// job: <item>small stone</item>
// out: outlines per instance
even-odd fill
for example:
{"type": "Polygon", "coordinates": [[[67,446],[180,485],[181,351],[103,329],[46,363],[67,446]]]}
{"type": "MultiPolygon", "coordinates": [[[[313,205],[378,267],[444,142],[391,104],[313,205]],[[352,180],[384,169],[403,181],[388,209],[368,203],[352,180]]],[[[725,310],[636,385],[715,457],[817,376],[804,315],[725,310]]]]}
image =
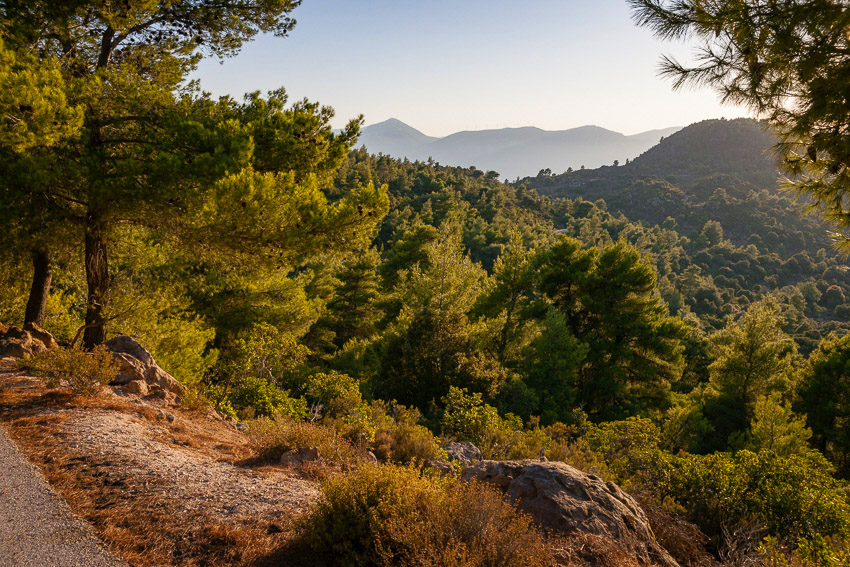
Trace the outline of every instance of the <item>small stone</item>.
{"type": "Polygon", "coordinates": [[[176,418],[174,415],[169,413],[170,414],[166,414],[166,420],[170,423],[174,422],[176,418]]]}
{"type": "Polygon", "coordinates": [[[143,380],[134,380],[124,384],[122,388],[126,391],[130,393],[136,394],[140,396],[145,396],[149,394],[149,389],[147,383],[143,380]]]}

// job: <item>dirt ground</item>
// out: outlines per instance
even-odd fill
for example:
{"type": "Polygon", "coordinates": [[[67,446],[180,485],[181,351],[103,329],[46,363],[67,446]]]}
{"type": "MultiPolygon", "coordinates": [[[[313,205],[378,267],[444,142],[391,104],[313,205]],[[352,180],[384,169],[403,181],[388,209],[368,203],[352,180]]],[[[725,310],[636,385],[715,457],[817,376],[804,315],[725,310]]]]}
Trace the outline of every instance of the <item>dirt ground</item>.
{"type": "Polygon", "coordinates": [[[40,468],[54,489],[66,499],[74,512],[93,526],[109,550],[134,565],[310,565],[294,542],[294,522],[318,495],[317,483],[293,469],[253,464],[246,437],[212,411],[200,412],[159,406],[132,396],[117,395],[109,389],[96,398],[76,397],[67,392],[46,390],[38,380],[16,369],[13,360],[0,360],[0,423],[30,461],[40,468]]]}

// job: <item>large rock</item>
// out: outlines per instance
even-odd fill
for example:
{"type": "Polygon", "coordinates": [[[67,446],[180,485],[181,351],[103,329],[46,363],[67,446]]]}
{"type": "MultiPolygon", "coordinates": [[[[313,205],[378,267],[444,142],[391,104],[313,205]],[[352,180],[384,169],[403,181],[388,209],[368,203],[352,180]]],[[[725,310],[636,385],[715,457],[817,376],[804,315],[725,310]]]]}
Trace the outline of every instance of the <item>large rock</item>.
{"type": "Polygon", "coordinates": [[[157,365],[152,355],[135,340],[127,336],[118,336],[107,341],[106,346],[113,354],[115,360],[119,366],[119,370],[111,384],[121,386],[126,391],[140,395],[154,397],[162,400],[169,404],[180,405],[180,397],[185,395],[185,390],[181,383],[157,365]]]}
{"type": "Polygon", "coordinates": [[[24,325],[24,330],[30,333],[31,336],[41,342],[46,349],[55,349],[59,347],[52,334],[33,322],[29,322],[24,325]]]}
{"type": "Polygon", "coordinates": [[[146,381],[145,375],[146,369],[142,362],[128,354],[119,352],[113,352],[113,358],[120,368],[113,381],[113,384],[120,385],[135,381],[146,381]]]}
{"type": "Polygon", "coordinates": [[[24,329],[13,326],[5,328],[0,334],[0,357],[28,358],[37,353],[53,348],[57,348],[56,342],[51,334],[43,329],[32,323],[28,323],[24,329]]]}
{"type": "Polygon", "coordinates": [[[443,447],[448,456],[448,460],[456,462],[463,466],[467,466],[479,462],[483,460],[482,452],[472,442],[450,442],[443,447]]]}
{"type": "Polygon", "coordinates": [[[464,480],[474,480],[494,485],[516,502],[520,510],[528,514],[544,529],[568,533],[580,532],[600,536],[613,541],[643,565],[660,565],[664,567],[679,567],[676,562],[665,549],[658,544],[645,514],[636,501],[612,482],[606,482],[594,475],[589,475],[563,463],[526,460],[501,462],[484,461],[466,468],[461,475],[464,480]]]}
{"type": "Polygon", "coordinates": [[[106,342],[106,346],[112,353],[124,353],[136,359],[146,368],[156,365],[153,356],[134,339],[128,336],[117,336],[106,342]]]}

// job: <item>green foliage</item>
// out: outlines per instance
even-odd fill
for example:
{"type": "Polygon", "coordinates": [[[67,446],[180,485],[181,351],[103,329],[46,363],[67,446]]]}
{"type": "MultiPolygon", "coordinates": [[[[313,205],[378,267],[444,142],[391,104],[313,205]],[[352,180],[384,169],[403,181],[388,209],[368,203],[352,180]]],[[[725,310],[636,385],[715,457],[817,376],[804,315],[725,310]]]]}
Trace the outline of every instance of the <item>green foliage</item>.
{"type": "MultiPolygon", "coordinates": [[[[444,408],[440,422],[440,426],[442,434],[456,439],[460,441],[471,441],[476,444],[482,445],[486,434],[489,430],[501,427],[503,421],[495,408],[484,403],[480,393],[470,393],[465,389],[451,387],[442,401],[444,408]]],[[[512,422],[509,424],[516,428],[516,424],[512,422]]],[[[519,427],[523,426],[520,421],[519,427]]]]}
{"type": "Polygon", "coordinates": [[[658,427],[649,419],[633,417],[623,421],[611,422],[590,426],[583,440],[605,463],[608,472],[616,482],[626,487],[632,486],[641,490],[650,489],[660,502],[668,494],[673,470],[673,458],[671,454],[660,449],[661,433],[658,427]]]}
{"type": "Polygon", "coordinates": [[[813,444],[836,465],[840,474],[845,477],[850,473],[850,430],[847,425],[850,420],[850,334],[843,337],[831,336],[821,343],[802,370],[798,391],[802,409],[807,413],[807,423],[814,434],[813,444]]]}
{"type": "Polygon", "coordinates": [[[576,338],[568,326],[566,317],[561,313],[553,309],[548,312],[541,329],[540,334],[531,344],[524,363],[527,368],[525,382],[540,401],[535,409],[539,414],[542,423],[549,424],[558,421],[570,421],[573,409],[581,403],[580,378],[579,371],[589,352],[589,346],[576,338]]]}
{"type": "Polygon", "coordinates": [[[465,388],[490,395],[495,394],[505,378],[505,372],[494,359],[478,348],[479,340],[465,315],[455,310],[438,310],[427,308],[415,314],[406,327],[389,333],[383,348],[376,391],[379,396],[415,406],[421,410],[428,410],[432,401],[436,401],[448,393],[451,387],[465,388]]]}
{"type": "Polygon", "coordinates": [[[791,338],[781,330],[782,319],[777,302],[768,298],[752,305],[742,317],[728,323],[726,327],[711,337],[711,350],[714,360],[709,367],[712,393],[706,403],[705,413],[715,426],[715,439],[713,447],[722,448],[736,436],[743,435],[753,418],[754,406],[759,396],[768,396],[774,392],[784,392],[789,388],[795,363],[796,347],[791,338]]]}
{"type": "Polygon", "coordinates": [[[25,368],[44,381],[47,387],[52,388],[67,386],[75,394],[89,396],[97,395],[103,387],[114,379],[119,369],[111,353],[105,347],[101,346],[89,352],[84,352],[71,348],[63,348],[47,350],[39,353],[30,359],[23,359],[20,364],[25,368]]]}
{"type": "Polygon", "coordinates": [[[683,368],[680,339],[684,337],[684,327],[680,320],[668,316],[666,307],[659,297],[653,295],[656,283],[655,272],[636,250],[622,243],[602,248],[583,249],[579,240],[562,238],[542,259],[541,288],[553,305],[564,317],[567,327],[580,343],[586,344],[587,354],[578,372],[576,398],[593,418],[600,419],[666,406],[669,382],[680,378],[683,368]]]}
{"type": "Polygon", "coordinates": [[[247,375],[241,379],[237,386],[230,393],[227,400],[238,410],[243,410],[246,417],[279,415],[294,419],[304,419],[309,413],[306,400],[302,398],[294,398],[289,396],[289,392],[281,389],[262,377],[247,375]]]}
{"type": "Polygon", "coordinates": [[[760,397],[756,400],[746,448],[754,452],[762,450],[774,451],[779,457],[788,457],[795,454],[803,454],[809,451],[807,441],[812,437],[812,430],[805,427],[806,417],[794,415],[790,402],[782,402],[781,397],[777,391],[769,395],[760,397]]]}
{"type": "Polygon", "coordinates": [[[475,484],[464,485],[454,481],[441,482],[421,477],[416,469],[391,466],[365,466],[345,475],[333,477],[325,482],[317,506],[301,523],[300,531],[315,550],[326,554],[337,565],[439,565],[455,567],[492,566],[506,567],[545,563],[548,559],[540,536],[526,517],[518,516],[512,506],[491,489],[475,484]]]}
{"type": "Polygon", "coordinates": [[[724,527],[728,529],[738,525],[754,525],[779,538],[795,544],[799,538],[809,538],[817,534],[823,536],[846,535],[850,524],[850,508],[840,484],[831,477],[832,469],[821,455],[814,453],[782,457],[770,451],[755,453],[744,450],[734,454],[720,453],[703,456],[690,456],[679,460],[671,485],[673,495],[688,511],[690,518],[710,536],[719,537],[724,527]]]}
{"type": "Polygon", "coordinates": [[[340,417],[351,416],[360,409],[363,404],[362,396],[357,381],[345,374],[332,371],[327,373],[318,373],[311,376],[307,379],[305,391],[308,400],[313,403],[322,405],[324,414],[333,417],[340,417]]]}

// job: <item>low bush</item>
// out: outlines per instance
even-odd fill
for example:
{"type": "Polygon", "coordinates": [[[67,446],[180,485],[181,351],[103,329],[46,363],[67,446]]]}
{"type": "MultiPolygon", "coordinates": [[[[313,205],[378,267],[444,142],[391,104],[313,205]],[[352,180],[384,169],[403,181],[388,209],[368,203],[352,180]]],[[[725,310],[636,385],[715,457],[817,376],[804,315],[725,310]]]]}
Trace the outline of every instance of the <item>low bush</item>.
{"type": "Polygon", "coordinates": [[[250,423],[246,434],[252,447],[258,456],[265,460],[277,460],[287,451],[300,448],[318,448],[321,458],[327,463],[349,468],[362,460],[355,447],[338,433],[333,427],[307,422],[297,421],[282,415],[277,415],[270,418],[263,418],[255,420],[250,423]]]}
{"type": "Polygon", "coordinates": [[[551,563],[542,539],[527,517],[521,515],[497,492],[477,484],[464,485],[454,480],[439,480],[421,477],[415,468],[387,465],[374,465],[360,468],[348,474],[334,477],[324,483],[321,496],[312,512],[301,522],[300,531],[313,549],[332,558],[336,565],[367,566],[516,567],[551,563]]]}
{"type": "Polygon", "coordinates": [[[22,366],[44,381],[48,388],[56,388],[63,385],[69,387],[75,394],[92,396],[97,394],[107,384],[114,379],[119,369],[113,358],[112,354],[103,346],[98,346],[90,352],[86,352],[72,348],[63,348],[44,351],[30,359],[21,361],[22,366]]]}
{"type": "Polygon", "coordinates": [[[293,419],[304,419],[309,413],[306,400],[302,398],[295,398],[290,396],[288,391],[284,390],[262,378],[251,376],[245,376],[229,394],[228,400],[238,411],[243,419],[249,419],[255,416],[285,415],[293,419]]]}
{"type": "Polygon", "coordinates": [[[379,459],[404,464],[414,462],[423,463],[429,460],[447,460],[447,455],[440,447],[439,441],[428,428],[419,424],[421,416],[418,410],[400,405],[396,405],[393,410],[393,415],[380,420],[375,433],[374,444],[374,452],[379,459]]]}
{"type": "Polygon", "coordinates": [[[759,526],[768,534],[778,538],[784,543],[795,544],[815,535],[847,537],[850,533],[850,505],[842,484],[831,476],[832,466],[818,453],[782,457],[770,451],[752,452],[744,450],[733,454],[719,453],[703,456],[689,456],[679,459],[671,483],[672,495],[688,512],[690,516],[710,537],[719,538],[724,530],[743,525],[759,526]]]}

